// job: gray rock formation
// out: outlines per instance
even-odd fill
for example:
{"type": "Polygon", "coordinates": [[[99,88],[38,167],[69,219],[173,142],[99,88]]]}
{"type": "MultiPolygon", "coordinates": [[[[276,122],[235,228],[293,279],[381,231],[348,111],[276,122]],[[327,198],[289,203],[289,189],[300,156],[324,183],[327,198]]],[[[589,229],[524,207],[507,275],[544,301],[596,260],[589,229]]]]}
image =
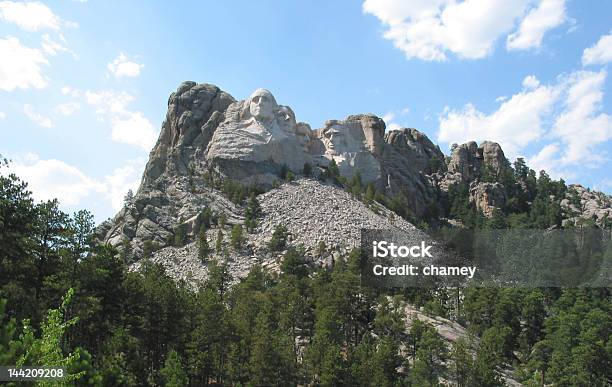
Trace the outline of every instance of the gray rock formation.
{"type": "Polygon", "coordinates": [[[295,172],[299,172],[307,162],[312,164],[312,157],[308,152],[308,144],[310,140],[310,131],[306,124],[298,125],[293,112],[289,107],[278,105],[274,97],[268,90],[258,89],[246,100],[233,103],[225,111],[225,120],[218,125],[205,153],[205,162],[221,175],[248,184],[259,184],[270,185],[277,179],[280,168],[284,165],[295,172]]]}
{"type": "Polygon", "coordinates": [[[506,202],[506,195],[504,186],[498,182],[494,183],[486,182],[473,182],[470,186],[469,196],[470,202],[474,203],[477,210],[483,213],[484,216],[491,217],[496,209],[501,209],[506,202]]]}
{"type": "Polygon", "coordinates": [[[603,193],[590,190],[578,184],[573,184],[569,186],[564,198],[559,205],[566,211],[567,218],[563,222],[564,225],[570,222],[574,224],[587,221],[591,221],[595,224],[601,227],[608,227],[612,226],[612,197],[603,193]]]}
{"type": "Polygon", "coordinates": [[[448,192],[451,185],[464,184],[468,185],[470,193],[470,202],[487,217],[491,216],[496,208],[502,208],[506,201],[505,189],[501,183],[482,182],[482,178],[497,179],[509,168],[507,160],[499,144],[494,142],[484,141],[478,146],[476,142],[471,141],[453,148],[448,164],[448,170],[444,173],[437,173],[433,177],[441,191],[448,192]]]}
{"type": "Polygon", "coordinates": [[[474,141],[459,145],[453,149],[448,168],[448,172],[452,175],[458,174],[463,182],[468,182],[480,177],[485,173],[489,173],[495,176],[499,176],[507,164],[505,156],[499,144],[494,142],[484,141],[478,146],[474,141]]]}
{"type": "Polygon", "coordinates": [[[351,176],[358,170],[364,182],[371,182],[381,179],[381,166],[378,158],[382,152],[385,123],[379,118],[372,115],[355,115],[348,117],[344,120],[330,120],[325,123],[325,127],[316,131],[316,136],[322,146],[322,154],[319,158],[319,165],[325,165],[329,161],[334,160],[338,166],[342,175],[351,176]]]}
{"type": "Polygon", "coordinates": [[[431,158],[443,160],[442,152],[425,136],[413,128],[385,134],[385,124],[380,118],[369,114],[348,116],[345,120],[329,120],[322,129],[311,130],[308,124],[297,122],[291,108],[278,104],[272,94],[264,89],[258,89],[246,100],[238,101],[214,85],[185,82],[168,98],[168,109],[159,138],[151,153],[138,191],[132,203],[128,203],[112,220],[101,225],[98,230],[99,237],[115,246],[122,246],[128,242],[137,256],[141,254],[145,239],[164,246],[173,235],[178,225],[185,224],[187,231],[192,229],[199,213],[207,207],[218,213],[225,213],[230,223],[239,223],[242,218],[242,209],[234,205],[207,184],[206,175],[234,180],[244,185],[256,185],[268,190],[280,178],[279,174],[284,166],[298,174],[307,162],[313,166],[315,176],[325,170],[331,160],[335,160],[343,176],[349,177],[359,171],[364,183],[373,182],[378,189],[392,195],[402,193],[415,214],[422,214],[430,202],[436,188],[427,176],[432,170],[431,158]]]}
{"type": "MultiPolygon", "coordinates": [[[[371,114],[352,115],[342,120],[328,120],[322,129],[311,130],[309,125],[298,121],[290,106],[279,105],[270,91],[258,88],[247,100],[238,101],[214,85],[185,82],[169,97],[167,113],[157,142],[150,154],[138,192],[113,219],[99,226],[98,235],[100,239],[120,248],[129,246],[137,257],[141,257],[145,241],[167,247],[179,227],[192,237],[197,233],[203,209],[208,209],[217,214],[224,214],[228,225],[244,223],[244,208],[233,203],[216,190],[211,180],[228,179],[269,190],[281,179],[280,172],[286,168],[299,175],[306,163],[312,165],[314,178],[325,171],[331,161],[335,161],[342,175],[349,178],[359,171],[364,183],[372,183],[377,190],[398,201],[416,218],[429,215],[454,184],[465,184],[469,189],[470,201],[488,217],[497,208],[503,207],[506,200],[504,187],[496,180],[505,173],[508,163],[499,144],[485,141],[479,145],[472,141],[455,147],[447,162],[443,153],[422,133],[415,129],[404,129],[385,132],[385,122],[371,114]]],[[[592,218],[601,225],[611,217],[609,197],[596,195],[577,186],[579,199],[568,197],[562,204],[569,218],[592,218]]],[[[334,202],[336,194],[329,192],[330,197],[316,196],[320,211],[330,213],[325,222],[332,225],[344,218],[341,205],[334,202]]],[[[300,190],[282,204],[294,212],[307,211],[301,207],[313,193],[311,186],[302,184],[300,190]]],[[[273,209],[287,219],[288,227],[294,227],[293,215],[283,212],[280,204],[273,209]]],[[[329,241],[342,237],[322,229],[318,238],[329,241]]],[[[295,232],[296,240],[316,238],[295,232]]],[[[279,195],[286,191],[273,190],[261,197],[279,195]]],[[[268,224],[264,221],[261,226],[272,227],[280,218],[268,224]]],[[[341,234],[353,238],[357,236],[343,230],[341,234]]],[[[377,206],[379,212],[388,211],[381,206],[377,206]]],[[[308,230],[308,224],[298,224],[308,230]]],[[[271,231],[266,228],[261,235],[271,231]]]]}

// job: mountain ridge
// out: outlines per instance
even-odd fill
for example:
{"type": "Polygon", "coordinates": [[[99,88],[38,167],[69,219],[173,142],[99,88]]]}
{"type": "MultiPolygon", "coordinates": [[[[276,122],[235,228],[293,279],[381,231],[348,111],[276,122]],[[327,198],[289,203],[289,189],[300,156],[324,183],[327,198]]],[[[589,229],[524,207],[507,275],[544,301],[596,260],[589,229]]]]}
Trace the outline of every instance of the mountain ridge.
{"type": "MultiPolygon", "coordinates": [[[[168,110],[157,142],[150,154],[139,189],[114,219],[99,226],[98,235],[100,239],[120,249],[130,249],[136,260],[145,254],[145,242],[150,241],[156,248],[169,246],[178,226],[184,227],[189,240],[195,240],[204,208],[217,215],[224,214],[228,226],[244,223],[244,209],[239,200],[233,202],[222,194],[224,184],[247,187],[260,193],[271,190],[284,180],[288,172],[299,177],[307,174],[322,181],[340,177],[344,183],[357,179],[360,187],[370,186],[380,197],[378,205],[382,209],[386,206],[415,223],[423,219],[437,221],[448,218],[448,208],[457,195],[455,187],[463,187],[470,205],[486,218],[491,218],[524,192],[523,206],[530,206],[533,173],[512,168],[498,143],[487,141],[481,143],[471,142],[455,146],[448,157],[423,133],[411,127],[388,131],[382,119],[372,114],[351,115],[342,120],[327,120],[322,128],[312,130],[308,124],[296,121],[292,108],[277,103],[272,93],[265,89],[257,89],[248,99],[238,101],[215,85],[184,82],[168,98],[168,110]],[[514,184],[507,181],[511,178],[519,179],[514,184]]],[[[598,225],[605,225],[612,217],[612,200],[605,194],[595,193],[575,184],[557,197],[563,226],[586,217],[598,225]]],[[[329,210],[322,202],[321,211],[329,210]]],[[[342,207],[330,210],[343,212],[342,207]]]]}

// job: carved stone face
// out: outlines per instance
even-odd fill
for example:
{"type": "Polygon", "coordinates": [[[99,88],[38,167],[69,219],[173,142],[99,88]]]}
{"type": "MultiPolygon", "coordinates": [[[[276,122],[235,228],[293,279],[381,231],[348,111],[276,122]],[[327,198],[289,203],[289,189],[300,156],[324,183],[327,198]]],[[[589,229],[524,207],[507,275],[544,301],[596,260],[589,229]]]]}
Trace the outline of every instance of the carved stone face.
{"type": "Polygon", "coordinates": [[[275,110],[277,110],[278,106],[272,94],[268,90],[262,89],[258,89],[253,93],[249,99],[249,112],[256,120],[266,122],[272,120],[274,117],[275,110]]]}

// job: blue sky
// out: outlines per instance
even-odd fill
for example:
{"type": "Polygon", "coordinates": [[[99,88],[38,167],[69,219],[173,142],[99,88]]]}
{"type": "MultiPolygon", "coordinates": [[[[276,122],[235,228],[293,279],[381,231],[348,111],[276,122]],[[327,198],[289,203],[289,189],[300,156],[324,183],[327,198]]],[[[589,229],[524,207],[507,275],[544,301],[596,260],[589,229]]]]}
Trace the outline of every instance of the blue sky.
{"type": "Polygon", "coordinates": [[[60,1],[36,2],[0,1],[0,153],[13,160],[12,169],[29,182],[37,199],[59,197],[68,212],[84,207],[93,211],[98,222],[115,214],[125,193],[136,186],[165,114],[168,95],[184,80],[213,83],[241,100],[258,87],[270,88],[279,103],[291,106],[299,119],[318,129],[326,119],[340,119],[350,114],[370,112],[385,118],[388,128],[413,127],[423,131],[447,153],[450,143],[490,139],[501,143],[509,158],[524,156],[534,169],[545,168],[554,176],[612,193],[612,176],[608,170],[612,153],[612,83],[608,73],[612,59],[612,1],[520,0],[412,0],[227,2],[211,1],[60,1]]]}

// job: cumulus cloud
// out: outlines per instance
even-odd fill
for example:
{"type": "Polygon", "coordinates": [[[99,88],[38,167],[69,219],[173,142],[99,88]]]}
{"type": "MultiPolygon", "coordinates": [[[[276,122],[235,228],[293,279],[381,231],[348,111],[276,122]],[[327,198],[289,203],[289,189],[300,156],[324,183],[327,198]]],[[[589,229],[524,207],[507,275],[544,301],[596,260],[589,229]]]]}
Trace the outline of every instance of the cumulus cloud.
{"type": "Polygon", "coordinates": [[[40,160],[37,155],[30,154],[23,160],[19,160],[11,165],[11,170],[23,180],[29,183],[29,188],[33,193],[33,197],[37,200],[45,201],[56,198],[61,199],[61,204],[68,207],[77,206],[85,198],[96,192],[103,192],[105,187],[99,182],[89,177],[77,168],[62,161],[55,159],[40,160]]]}
{"type": "Polygon", "coordinates": [[[587,48],[583,51],[582,59],[582,63],[584,66],[591,65],[603,65],[612,62],[612,34],[608,34],[601,37],[597,43],[591,47],[587,48]]]}
{"type": "Polygon", "coordinates": [[[117,116],[112,118],[112,127],[111,138],[117,142],[124,143],[141,147],[143,150],[148,151],[153,147],[157,138],[156,132],[150,121],[140,112],[131,112],[124,116],[117,116]]]}
{"type": "Polygon", "coordinates": [[[16,89],[26,89],[31,88],[42,89],[49,83],[43,73],[43,66],[49,65],[49,63],[40,50],[23,46],[17,38],[13,37],[9,37],[5,39],[0,38],[0,90],[8,91],[12,91],[16,89]]]}
{"type": "Polygon", "coordinates": [[[31,2],[0,1],[0,20],[15,24],[24,30],[32,32],[44,29],[53,29],[57,30],[60,28],[61,20],[49,7],[37,1],[31,2]]]}
{"type": "Polygon", "coordinates": [[[143,64],[140,64],[128,59],[127,55],[120,53],[118,57],[107,65],[107,68],[111,74],[118,78],[121,77],[137,77],[144,66],[143,64]]]}
{"type": "Polygon", "coordinates": [[[555,117],[552,133],[564,143],[565,148],[560,160],[564,164],[573,164],[585,162],[600,163],[604,161],[604,156],[596,151],[597,145],[612,139],[612,117],[602,112],[603,89],[607,75],[605,70],[597,72],[581,71],[571,74],[565,83],[566,87],[565,96],[563,103],[564,110],[555,117]]]}
{"type": "Polygon", "coordinates": [[[570,166],[595,166],[605,162],[605,155],[598,152],[598,146],[612,139],[612,116],[602,112],[603,89],[607,75],[603,70],[598,72],[578,71],[562,77],[553,85],[542,85],[533,77],[526,77],[523,83],[523,90],[501,103],[498,109],[488,114],[484,113],[471,104],[467,104],[461,109],[446,108],[440,117],[438,140],[445,143],[490,140],[499,142],[511,159],[518,156],[530,145],[546,140],[547,144],[528,160],[536,166],[546,166],[546,170],[557,171],[560,175],[562,168],[570,166]]]}
{"type": "Polygon", "coordinates": [[[115,169],[108,174],[100,178],[93,178],[76,167],[58,159],[40,159],[39,155],[29,154],[15,160],[10,165],[10,170],[28,183],[28,187],[36,201],[44,201],[58,198],[64,208],[74,208],[83,207],[87,198],[89,203],[93,200],[104,204],[113,211],[117,211],[122,208],[124,195],[131,189],[135,192],[138,187],[141,175],[144,169],[145,162],[143,158],[128,160],[124,166],[115,169]]]}
{"type": "Polygon", "coordinates": [[[539,5],[531,9],[521,22],[518,30],[507,37],[506,46],[508,50],[523,50],[533,48],[540,48],[542,40],[546,32],[559,26],[566,22],[567,19],[565,5],[565,0],[542,0],[539,5]]]}
{"type": "Polygon", "coordinates": [[[508,49],[525,49],[539,46],[545,33],[565,21],[565,9],[563,0],[542,0],[538,2],[534,0],[466,0],[462,1],[448,0],[366,0],[363,4],[363,11],[377,17],[386,28],[383,35],[385,39],[391,40],[395,47],[403,51],[408,59],[415,58],[432,61],[447,61],[449,52],[462,58],[475,59],[486,57],[493,51],[495,43],[503,36],[508,36],[508,49]]]}
{"type": "Polygon", "coordinates": [[[551,111],[558,96],[558,91],[555,87],[543,86],[538,86],[529,90],[524,90],[503,101],[497,110],[489,114],[483,113],[472,104],[467,104],[461,109],[445,109],[440,119],[438,135],[438,140],[447,143],[461,143],[472,140],[478,141],[489,140],[497,141],[503,145],[505,151],[510,155],[517,155],[519,151],[530,143],[541,138],[544,132],[543,121],[551,111]]]}
{"type": "Polygon", "coordinates": [[[559,163],[558,158],[561,148],[559,143],[552,143],[544,146],[534,155],[527,158],[527,164],[536,171],[545,170],[554,179],[562,178],[566,179],[575,177],[575,172],[565,168],[559,163]]]}
{"type": "Polygon", "coordinates": [[[540,84],[539,80],[533,75],[528,75],[530,76],[525,77],[522,83],[522,84],[525,89],[536,89],[540,84]]]}
{"type": "Polygon", "coordinates": [[[50,128],[54,127],[54,123],[52,122],[51,118],[44,116],[39,113],[29,104],[25,104],[23,109],[26,116],[32,121],[39,126],[46,128],[50,128]]]}
{"type": "Polygon", "coordinates": [[[138,188],[143,171],[147,161],[143,158],[136,158],[138,159],[129,160],[125,165],[114,170],[109,174],[104,177],[105,197],[110,203],[113,210],[118,211],[123,205],[124,197],[129,190],[136,192],[138,188]]]}
{"type": "Polygon", "coordinates": [[[116,92],[107,90],[99,91],[88,91],[84,92],[87,103],[95,107],[99,120],[110,121],[111,125],[111,137],[114,141],[128,144],[140,147],[145,151],[149,151],[155,143],[157,136],[157,132],[151,122],[139,111],[132,111],[128,109],[128,104],[134,100],[133,96],[124,92],[116,92]]]}
{"type": "Polygon", "coordinates": [[[3,119],[7,118],[6,117],[6,114],[4,112],[0,112],[0,120],[3,119]]]}

